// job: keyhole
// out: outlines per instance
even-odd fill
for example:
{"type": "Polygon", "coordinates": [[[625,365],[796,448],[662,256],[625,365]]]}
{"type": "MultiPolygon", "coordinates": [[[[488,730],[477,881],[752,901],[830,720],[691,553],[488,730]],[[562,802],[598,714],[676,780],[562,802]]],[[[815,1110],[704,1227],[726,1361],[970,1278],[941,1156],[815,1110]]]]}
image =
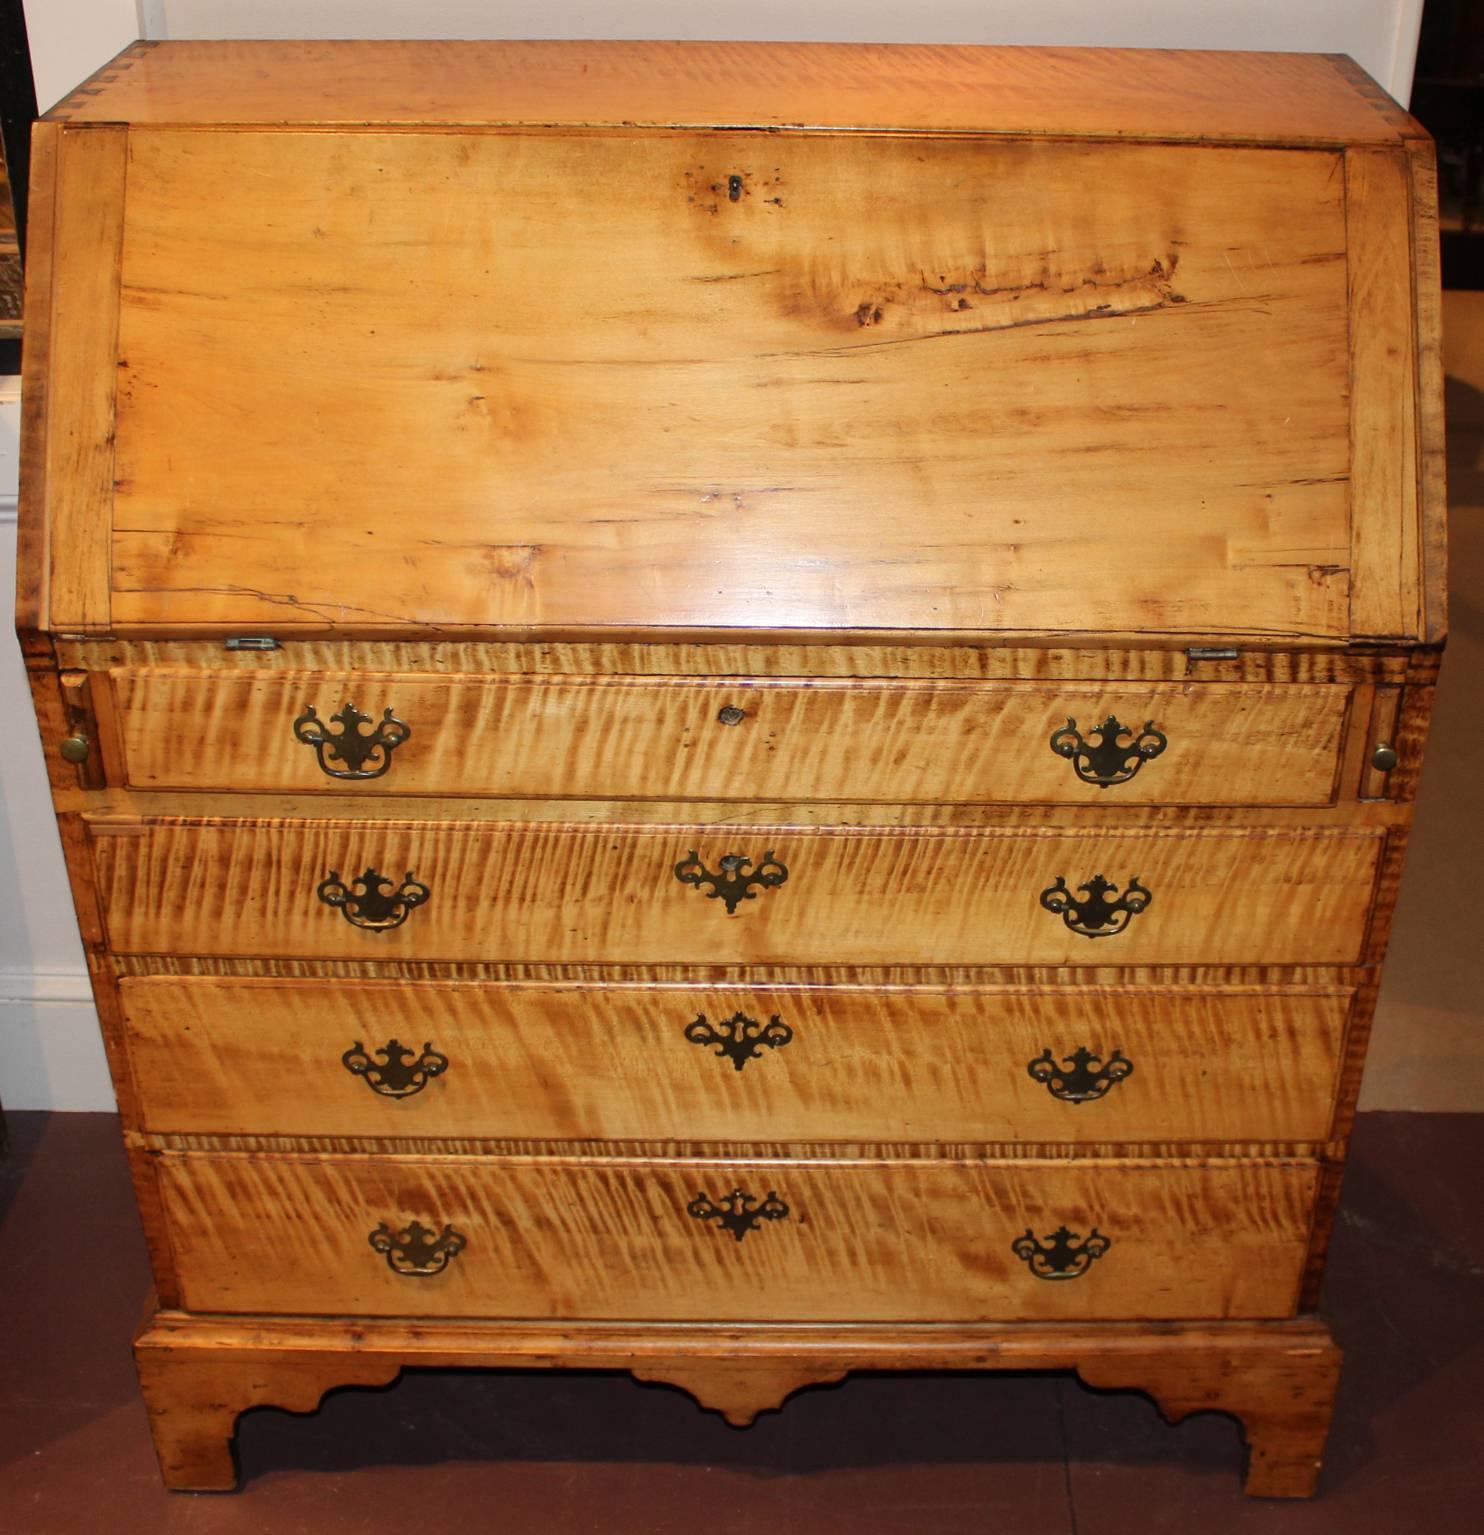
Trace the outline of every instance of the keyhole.
{"type": "Polygon", "coordinates": [[[728,192],[729,200],[733,202],[739,201],[744,187],[744,177],[739,174],[731,174],[728,178],[728,192]]]}

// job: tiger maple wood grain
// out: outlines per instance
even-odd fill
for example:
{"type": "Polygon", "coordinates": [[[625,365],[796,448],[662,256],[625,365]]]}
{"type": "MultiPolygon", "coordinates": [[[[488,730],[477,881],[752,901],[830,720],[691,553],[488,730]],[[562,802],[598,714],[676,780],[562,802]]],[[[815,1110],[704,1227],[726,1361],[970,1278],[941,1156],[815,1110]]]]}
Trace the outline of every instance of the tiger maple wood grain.
{"type": "MultiPolygon", "coordinates": [[[[1357,979],[1350,967],[1263,965],[1127,966],[1106,963],[1087,966],[852,966],[851,976],[872,987],[931,985],[952,987],[997,984],[1033,987],[1085,985],[1285,987],[1292,986],[1342,987],[1357,979]]],[[[819,980],[811,966],[640,965],[576,963],[555,965],[492,962],[444,962],[437,967],[436,979],[527,983],[656,982],[812,984],[819,980]]],[[[109,961],[119,975],[228,977],[314,980],[327,974],[342,978],[424,980],[430,974],[417,962],[371,958],[346,958],[329,962],[311,959],[259,957],[155,956],[112,954],[109,961]]]]}
{"type": "Polygon", "coordinates": [[[359,981],[355,1017],[345,1016],[338,982],[131,976],[119,985],[144,1129],[153,1132],[520,1138],[952,1141],[1322,1141],[1329,1135],[1341,1043],[1353,993],[1347,988],[1084,988],[1071,995],[1046,987],[894,988],[740,985],[485,985],[359,981]],[[413,1097],[390,1100],[344,1069],[340,1057],[358,1041],[373,1055],[394,1037],[418,1055],[426,1041],[448,1058],[448,1068],[413,1097]],[[1130,1059],[1134,1072],[1093,1103],[1059,1101],[1026,1068],[1049,1048],[1059,1066],[1078,1046],[1130,1059]],[[781,1048],[762,1047],[742,1067],[684,1034],[701,1017],[715,1029],[739,1013],[763,1024],[776,1016],[793,1034],[781,1048]]]}
{"type": "Polygon", "coordinates": [[[1329,684],[1406,679],[1409,665],[1405,651],[1253,648],[1194,657],[1182,647],[1114,646],[1083,636],[1075,646],[1046,637],[1013,644],[937,636],[858,643],[775,643],[751,634],[730,642],[512,640],[508,638],[419,640],[286,637],[268,651],[225,650],[221,639],[56,638],[57,662],[70,669],[124,672],[153,668],[172,676],[204,668],[215,677],[273,676],[283,672],[473,674],[507,682],[516,676],[557,676],[860,679],[913,678],[942,681],[1097,682],[1124,684],[1219,682],[1329,684]]]}
{"type": "Polygon", "coordinates": [[[861,1368],[1075,1368],[1095,1387],[1149,1389],[1171,1416],[1212,1408],[1243,1418],[1257,1494],[1312,1492],[1339,1360],[1323,1325],[1290,1318],[1316,1298],[1414,795],[1445,624],[1434,162],[1422,131],[1347,60],[1265,55],[730,45],[219,44],[133,47],[37,130],[32,224],[18,616],[162,1307],[139,1340],[140,1372],[168,1485],[226,1487],[235,1412],[262,1403],[307,1410],[336,1383],[382,1384],[405,1364],[619,1367],[679,1385],[741,1424],[802,1385],[861,1368]],[[288,731],[309,701],[325,720],[345,700],[409,713],[414,732],[383,781],[333,785],[288,731]],[[1049,732],[1108,713],[1169,730],[1167,751],[1112,791],[1078,785],[1049,732]],[[428,880],[433,899],[394,934],[361,933],[314,896],[329,868],[353,881],[368,864],[428,880]],[[1154,892],[1125,934],[1089,942],[1038,905],[1057,874],[1075,890],[1095,872],[1154,892]],[[378,1099],[340,1060],[393,1034],[448,1050],[450,1071],[406,1103],[378,1099]],[[374,1224],[467,1223],[470,1248],[436,1281],[395,1279],[365,1240],[374,1224]],[[706,862],[774,850],[792,874],[731,916],[671,873],[691,846],[706,862]],[[1028,1222],[1042,1235],[1101,1222],[1115,1246],[1079,1281],[1038,1282],[1008,1251],[1028,1222]],[[1097,1103],[1059,1103],[1025,1073],[1032,1057],[1124,1049],[1136,1070],[1097,1103]],[[687,1200],[757,1176],[792,1208],[741,1244],[683,1215],[687,1200]],[[738,1071],[682,1031],[740,1010],[787,1018],[795,1038],[738,1071]],[[104,788],[60,762],[59,667],[96,727],[104,788]],[[1383,786],[1364,767],[1392,713],[1400,762],[1383,786]],[[246,633],[280,648],[229,654],[222,638],[246,633]]]}
{"type": "Polygon", "coordinates": [[[197,1311],[737,1321],[1278,1317],[1291,1313],[1303,1260],[1316,1167],[1306,1162],[1102,1165],[657,1161],[526,1159],[263,1157],[161,1154],[162,1183],[185,1307],[197,1311]],[[1115,1244],[1078,1281],[1037,1280],[1010,1249],[1028,1228],[1045,1237],[1063,1223],[1084,1235],[1094,1225],[1115,1244]],[[415,1218],[436,1231],[450,1223],[469,1243],[441,1275],[395,1276],[367,1237],[384,1220],[394,1232],[415,1218]],[[791,1207],[788,1219],[762,1223],[741,1241],[685,1211],[701,1192],[717,1201],[738,1186],[761,1199],[771,1188],[791,1207]]]}
{"type": "Polygon", "coordinates": [[[131,1135],[128,1143],[154,1153],[346,1156],[397,1154],[410,1158],[453,1156],[476,1158],[523,1157],[704,1159],[721,1163],[742,1159],[823,1160],[1001,1161],[1156,1160],[1196,1161],[1201,1159],[1322,1161],[1333,1152],[1333,1143],[1227,1141],[1195,1144],[1177,1141],[1100,1142],[1088,1141],[813,1141],[679,1141],[671,1139],[623,1140],[508,1139],[348,1136],[142,1134],[131,1135]]]}
{"type": "Polygon", "coordinates": [[[1347,802],[1327,807],[1281,806],[1250,807],[1129,805],[1111,810],[1092,804],[877,803],[800,800],[570,800],[421,796],[410,801],[396,796],[369,797],[352,785],[342,786],[345,792],[301,794],[199,791],[183,803],[178,791],[60,789],[53,795],[59,809],[88,816],[99,833],[123,835],[147,822],[172,818],[183,808],[196,820],[257,821],[265,819],[388,822],[406,821],[549,825],[557,821],[589,824],[825,828],[868,824],[891,828],[992,829],[1116,826],[1295,832],[1342,829],[1377,833],[1409,824],[1410,806],[1393,795],[1384,800],[1347,802]]]}
{"type": "Polygon", "coordinates": [[[295,738],[293,723],[311,705],[332,740],[342,729],[330,716],[351,701],[377,726],[388,707],[412,728],[384,776],[359,787],[366,797],[416,793],[569,797],[1045,802],[1115,805],[1160,803],[1324,804],[1334,795],[1339,744],[1351,690],[1341,686],[1250,686],[1196,683],[1123,689],[1096,686],[960,685],[944,682],[893,683],[584,677],[497,681],[485,676],[424,677],[370,672],[247,675],[214,669],[180,673],[154,668],[113,672],[127,783],[135,787],[345,792],[357,787],[323,772],[314,750],[295,738]],[[1151,720],[1170,743],[1129,781],[1106,789],[1079,780],[1070,761],[1050,750],[1050,736],[1074,719],[1089,744],[1112,714],[1136,734],[1151,720]],[[721,724],[722,709],[742,709],[741,723],[721,724]]]}
{"type": "Polygon", "coordinates": [[[385,959],[680,962],[939,963],[1348,963],[1360,960],[1382,834],[1376,831],[978,830],[678,826],[674,827],[331,822],[141,822],[92,836],[111,947],[122,953],[262,954],[385,959]],[[332,869],[347,881],[373,866],[398,882],[408,870],[431,889],[431,898],[394,931],[368,933],[319,900],[316,890],[332,869]],[[1061,875],[1073,889],[1100,872],[1121,889],[1137,877],[1154,900],[1117,936],[1089,939],[1072,932],[1038,898],[1061,875]],[[724,855],[745,854],[758,863],[770,848],[790,872],[787,883],[742,900],[736,910],[675,878],[674,868],[693,848],[714,873],[724,855]]]}

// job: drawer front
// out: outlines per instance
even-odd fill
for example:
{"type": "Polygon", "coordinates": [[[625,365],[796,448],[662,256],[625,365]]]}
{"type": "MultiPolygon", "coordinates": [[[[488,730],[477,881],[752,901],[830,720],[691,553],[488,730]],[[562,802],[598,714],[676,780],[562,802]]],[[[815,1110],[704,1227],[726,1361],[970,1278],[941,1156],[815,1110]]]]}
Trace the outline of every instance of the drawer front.
{"type": "Polygon", "coordinates": [[[1318,805],[1333,800],[1349,685],[1067,684],[530,677],[509,678],[215,672],[144,669],[112,673],[127,780],[137,788],[537,797],[1118,804],[1318,805]]]}
{"type": "Polygon", "coordinates": [[[197,822],[160,819],[100,828],[93,841],[110,942],[118,952],[526,962],[1004,964],[1352,963],[1360,959],[1383,832],[1179,829],[1000,830],[356,822],[197,822]],[[1105,874],[1117,894],[1094,883],[1105,874]]]}
{"type": "Polygon", "coordinates": [[[1346,988],[985,987],[942,988],[627,986],[150,977],[123,979],[120,990],[144,1129],[166,1133],[586,1139],[917,1141],[1318,1141],[1328,1137],[1341,1044],[1352,991],[1346,988]]]}
{"type": "Polygon", "coordinates": [[[1111,1163],[682,1161],[265,1156],[238,1154],[163,1154],[159,1159],[169,1233],[185,1308],[200,1311],[749,1321],[1279,1317],[1293,1314],[1306,1248],[1317,1167],[1309,1162],[1111,1163]]]}

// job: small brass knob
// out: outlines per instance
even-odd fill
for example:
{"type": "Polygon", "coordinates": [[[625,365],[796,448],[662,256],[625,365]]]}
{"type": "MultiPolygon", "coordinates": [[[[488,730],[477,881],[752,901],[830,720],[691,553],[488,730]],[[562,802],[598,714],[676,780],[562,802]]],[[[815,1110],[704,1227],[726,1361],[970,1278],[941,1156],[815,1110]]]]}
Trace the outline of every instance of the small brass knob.
{"type": "Polygon", "coordinates": [[[90,748],[90,741],[83,735],[71,735],[62,740],[59,747],[60,754],[65,761],[75,764],[82,764],[88,759],[90,748]]]}
{"type": "Polygon", "coordinates": [[[1384,742],[1378,744],[1374,749],[1371,760],[1372,768],[1379,772],[1388,773],[1397,767],[1399,761],[1398,752],[1389,744],[1384,742]]]}
{"type": "Polygon", "coordinates": [[[734,726],[742,723],[746,716],[746,711],[737,706],[729,705],[722,708],[717,715],[717,719],[720,724],[728,726],[734,726]]]}

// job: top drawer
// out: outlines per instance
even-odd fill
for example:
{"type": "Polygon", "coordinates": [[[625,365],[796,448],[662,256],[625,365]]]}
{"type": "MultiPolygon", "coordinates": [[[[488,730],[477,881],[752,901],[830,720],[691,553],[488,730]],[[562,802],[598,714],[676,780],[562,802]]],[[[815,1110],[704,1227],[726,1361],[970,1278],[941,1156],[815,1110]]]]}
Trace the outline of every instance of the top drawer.
{"type": "Polygon", "coordinates": [[[125,779],[137,788],[537,797],[769,800],[1306,806],[1332,802],[1352,687],[1347,684],[1047,683],[393,674],[266,673],[140,668],[110,674],[125,779]]]}

